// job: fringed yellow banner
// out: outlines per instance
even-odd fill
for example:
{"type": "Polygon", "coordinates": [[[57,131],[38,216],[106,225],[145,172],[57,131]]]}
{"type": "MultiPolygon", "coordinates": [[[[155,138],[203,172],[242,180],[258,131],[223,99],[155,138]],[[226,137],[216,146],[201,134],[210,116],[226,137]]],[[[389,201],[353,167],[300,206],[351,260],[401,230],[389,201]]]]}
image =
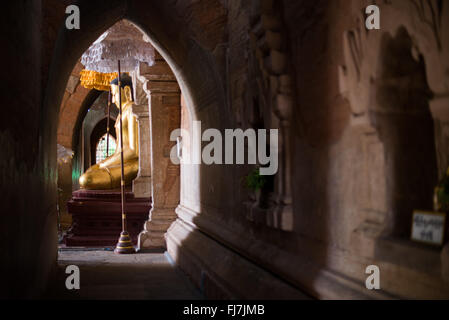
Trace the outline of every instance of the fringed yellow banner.
{"type": "Polygon", "coordinates": [[[110,91],[110,82],[118,77],[118,73],[102,73],[94,71],[86,70],[82,70],[80,73],[80,79],[81,85],[88,89],[94,89],[102,91],[110,91]]]}

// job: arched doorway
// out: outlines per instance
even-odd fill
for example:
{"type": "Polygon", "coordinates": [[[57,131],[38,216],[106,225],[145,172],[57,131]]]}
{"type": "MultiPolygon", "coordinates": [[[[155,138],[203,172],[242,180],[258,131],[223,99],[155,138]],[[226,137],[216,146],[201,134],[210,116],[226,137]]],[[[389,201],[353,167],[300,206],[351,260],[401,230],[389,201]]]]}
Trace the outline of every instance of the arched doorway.
{"type": "MultiPolygon", "coordinates": [[[[54,106],[60,103],[63,90],[69,74],[82,52],[104,31],[117,21],[125,18],[133,23],[151,39],[151,43],[160,53],[170,66],[175,75],[183,94],[184,105],[187,109],[189,126],[194,120],[198,120],[197,109],[201,109],[207,125],[220,124],[225,125],[225,115],[217,110],[224,110],[225,100],[219,77],[213,62],[208,57],[206,52],[193,41],[178,31],[184,29],[178,25],[176,41],[173,39],[174,25],[169,23],[165,28],[161,28],[161,17],[167,17],[167,12],[162,9],[162,15],[155,15],[158,9],[145,14],[149,6],[159,6],[159,4],[146,5],[144,10],[139,10],[139,5],[133,6],[118,4],[102,14],[103,20],[92,14],[100,9],[94,5],[89,4],[79,9],[91,13],[83,19],[84,27],[78,32],[62,29],[56,45],[55,54],[52,64],[46,98],[45,109],[47,120],[51,122],[58,117],[54,106]],[[197,77],[198,70],[201,70],[202,77],[197,77]]],[[[197,209],[201,207],[200,201],[201,195],[199,166],[187,166],[181,169],[181,177],[188,189],[184,193],[181,185],[181,201],[186,205],[197,209]]],[[[51,143],[53,139],[52,128],[45,128],[45,143],[51,143]]]]}
{"type": "MultiPolygon", "coordinates": [[[[216,67],[205,50],[198,46],[195,41],[179,30],[187,30],[183,24],[175,19],[171,19],[172,13],[160,3],[144,4],[126,4],[118,1],[112,4],[106,9],[97,4],[83,4],[79,9],[85,13],[83,17],[83,26],[80,30],[74,31],[68,30],[62,24],[52,61],[44,108],[45,112],[45,121],[49,123],[55,123],[58,116],[60,102],[71,71],[81,55],[95,39],[121,18],[125,18],[133,23],[149,37],[151,43],[167,62],[170,66],[177,79],[182,91],[186,107],[189,111],[189,122],[202,119],[204,123],[224,128],[226,121],[225,113],[219,111],[226,110],[223,88],[216,67]],[[198,70],[201,70],[202,77],[198,77],[198,70]],[[163,23],[169,20],[173,23],[163,23]]],[[[44,145],[54,145],[55,125],[44,127],[44,145]]],[[[200,201],[200,192],[195,192],[194,196],[181,197],[181,202],[186,200],[186,205],[198,208],[200,201]]],[[[198,166],[188,166],[181,168],[182,176],[199,176],[198,166]]],[[[54,166],[54,160],[50,156],[47,160],[50,166],[54,166]]],[[[195,184],[194,189],[199,189],[199,180],[194,178],[195,184]]],[[[192,179],[188,184],[188,189],[192,189],[192,179]]]]}
{"type": "MultiPolygon", "coordinates": [[[[179,166],[172,164],[167,156],[174,145],[170,140],[171,132],[180,127],[181,101],[179,85],[164,59],[156,52],[154,64],[150,66],[141,62],[137,68],[129,73],[133,80],[132,90],[133,104],[131,108],[133,127],[137,129],[129,134],[128,138],[133,137],[137,142],[135,149],[139,157],[137,177],[127,183],[125,209],[128,219],[129,231],[134,242],[139,234],[139,249],[165,247],[164,233],[176,218],[175,210],[179,202],[179,166]],[[148,219],[149,204],[152,202],[151,219],[148,219]]],[[[119,214],[113,215],[119,208],[120,191],[107,188],[90,188],[79,190],[78,178],[90,168],[105,158],[106,134],[107,130],[108,114],[117,117],[117,109],[113,103],[108,111],[107,92],[97,93],[93,90],[98,97],[92,105],[87,105],[91,95],[87,93],[81,108],[72,105],[66,101],[62,107],[63,114],[58,127],[73,127],[73,137],[82,137],[76,140],[75,161],[81,169],[80,173],[73,176],[73,195],[67,206],[69,215],[73,216],[73,225],[64,241],[67,246],[98,245],[115,246],[117,239],[112,235],[120,223],[119,214]],[[74,110],[80,110],[77,118],[73,116],[74,110]]],[[[138,45],[152,47],[139,40],[145,35],[127,20],[121,20],[106,31],[114,37],[128,37],[142,42],[138,45]]],[[[66,92],[79,91],[80,83],[79,72],[82,67],[78,62],[71,75],[66,92]]],[[[119,135],[117,122],[109,119],[111,137],[119,135]]],[[[64,100],[73,101],[80,101],[72,95],[64,100]]],[[[111,170],[117,172],[114,165],[108,172],[112,177],[111,170]]]]}
{"type": "Polygon", "coordinates": [[[117,147],[117,143],[115,138],[111,135],[109,136],[105,133],[98,139],[94,138],[94,136],[91,137],[92,142],[95,142],[91,145],[93,146],[92,154],[91,158],[95,159],[93,164],[97,164],[113,154],[115,151],[117,147]]]}
{"type": "Polygon", "coordinates": [[[432,211],[433,207],[433,190],[438,181],[434,123],[429,106],[429,101],[433,95],[427,82],[426,71],[426,66],[422,55],[413,56],[413,42],[406,29],[401,26],[394,37],[384,34],[381,45],[380,68],[377,86],[377,96],[376,106],[371,115],[385,149],[386,183],[387,190],[388,226],[390,235],[397,237],[409,238],[413,210],[418,209],[432,211]]]}

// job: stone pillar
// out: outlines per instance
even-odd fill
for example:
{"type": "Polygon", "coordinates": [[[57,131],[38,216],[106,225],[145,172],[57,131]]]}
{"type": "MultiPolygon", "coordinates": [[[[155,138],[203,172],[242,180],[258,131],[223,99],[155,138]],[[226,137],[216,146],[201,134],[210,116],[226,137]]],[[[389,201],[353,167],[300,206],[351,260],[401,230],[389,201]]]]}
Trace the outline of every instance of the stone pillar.
{"type": "Polygon", "coordinates": [[[175,210],[179,203],[180,191],[180,166],[172,163],[170,159],[170,151],[177,143],[170,140],[170,135],[173,130],[180,128],[181,98],[180,90],[175,78],[166,62],[161,59],[156,59],[156,63],[151,67],[141,64],[138,73],[139,79],[144,83],[143,87],[148,97],[150,109],[151,157],[152,199],[152,207],[149,218],[144,227],[144,231],[139,235],[138,244],[139,249],[156,248],[166,248],[164,235],[176,217],[175,210]]]}
{"type": "MultiPolygon", "coordinates": [[[[292,109],[292,99],[291,94],[281,93],[276,96],[274,109],[276,114],[279,119],[280,134],[279,137],[279,173],[277,181],[277,202],[278,204],[276,217],[277,215],[276,227],[285,231],[293,231],[293,214],[291,188],[291,160],[292,152],[290,136],[292,109]]],[[[281,76],[280,81],[289,83],[284,86],[290,87],[290,80],[288,76],[281,76]]]]}
{"type": "Polygon", "coordinates": [[[449,93],[445,93],[438,96],[434,98],[429,102],[430,108],[435,125],[436,129],[436,139],[437,155],[439,171],[439,179],[445,174],[449,164],[449,156],[447,152],[449,145],[449,93]]]}
{"type": "Polygon", "coordinates": [[[135,198],[147,198],[151,197],[151,155],[150,132],[149,110],[148,105],[132,105],[132,112],[137,118],[138,123],[139,145],[139,171],[137,177],[133,182],[132,189],[135,198]]]}
{"type": "MultiPolygon", "coordinates": [[[[439,95],[430,101],[430,107],[433,119],[436,126],[436,139],[437,155],[439,171],[439,179],[441,179],[446,173],[449,163],[449,157],[447,153],[449,146],[449,93],[445,93],[439,95]]],[[[441,266],[442,276],[445,281],[449,282],[449,243],[446,244],[441,253],[441,266]]]]}

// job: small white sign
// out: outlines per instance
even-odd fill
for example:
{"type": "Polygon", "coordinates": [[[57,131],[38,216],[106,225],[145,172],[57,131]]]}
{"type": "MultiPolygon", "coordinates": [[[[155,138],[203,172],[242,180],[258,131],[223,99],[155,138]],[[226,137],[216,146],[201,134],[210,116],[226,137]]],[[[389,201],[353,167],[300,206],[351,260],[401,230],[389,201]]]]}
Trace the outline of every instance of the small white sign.
{"type": "Polygon", "coordinates": [[[436,245],[442,245],[444,240],[444,234],[446,214],[441,213],[418,211],[413,212],[413,220],[411,238],[412,240],[425,243],[436,245]]]}

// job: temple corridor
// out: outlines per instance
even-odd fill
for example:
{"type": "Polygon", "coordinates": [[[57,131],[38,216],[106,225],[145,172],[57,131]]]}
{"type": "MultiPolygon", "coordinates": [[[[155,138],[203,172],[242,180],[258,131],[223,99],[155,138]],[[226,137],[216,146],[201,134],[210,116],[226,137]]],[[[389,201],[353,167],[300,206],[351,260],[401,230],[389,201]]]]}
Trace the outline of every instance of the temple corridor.
{"type": "Polygon", "coordinates": [[[0,119],[0,275],[0,299],[67,300],[307,300],[332,300],[449,299],[449,0],[107,0],[14,0],[4,6],[0,27],[4,38],[0,119]],[[65,282],[78,274],[66,273],[69,266],[80,269],[80,289],[65,282]]]}

